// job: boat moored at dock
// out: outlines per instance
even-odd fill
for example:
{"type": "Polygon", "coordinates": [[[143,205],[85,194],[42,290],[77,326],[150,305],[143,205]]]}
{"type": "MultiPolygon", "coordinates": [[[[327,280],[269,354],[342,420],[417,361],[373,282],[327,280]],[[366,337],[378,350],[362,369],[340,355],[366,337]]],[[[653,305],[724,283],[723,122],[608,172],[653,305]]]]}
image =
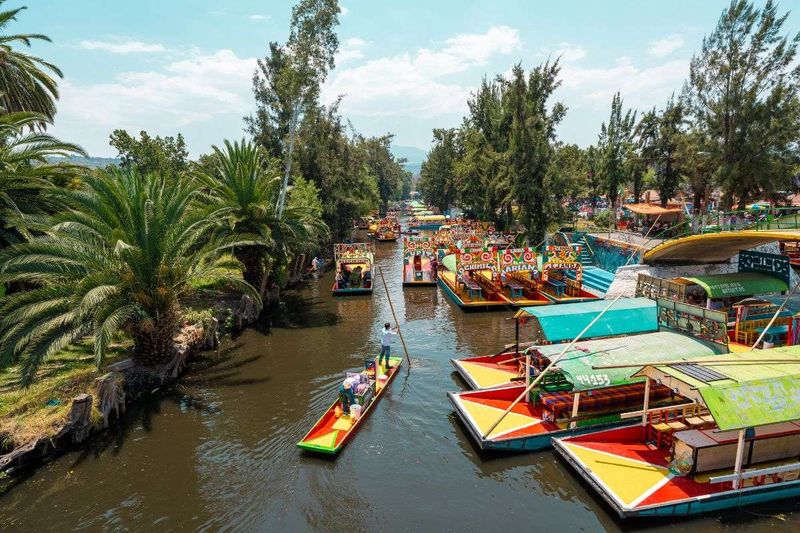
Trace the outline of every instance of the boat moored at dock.
{"type": "MultiPolygon", "coordinates": [[[[539,346],[567,342],[574,339],[602,313],[608,302],[600,300],[555,306],[524,307],[515,314],[518,338],[520,328],[529,329],[534,339],[524,343],[517,342],[508,345],[501,353],[450,360],[459,374],[473,390],[508,385],[519,376],[525,361],[524,350],[539,346]]],[[[620,300],[594,323],[581,339],[586,341],[597,339],[654,332],[658,330],[657,302],[648,298],[641,297],[620,300]]]]}
{"type": "MultiPolygon", "coordinates": [[[[633,367],[614,371],[593,369],[593,365],[618,363],[644,365],[667,357],[684,360],[713,357],[728,352],[726,343],[693,337],[673,331],[661,331],[625,337],[580,341],[571,345],[550,345],[533,348],[525,355],[525,364],[516,378],[506,375],[520,384],[463,392],[449,392],[448,396],[458,415],[479,447],[486,450],[533,451],[549,448],[551,437],[582,433],[604,427],[630,423],[620,418],[620,414],[639,404],[645,394],[644,379],[633,376],[639,368],[633,367]],[[559,356],[556,369],[548,372],[538,384],[524,397],[528,382],[559,356]],[[510,412],[501,419],[501,415],[510,408],[510,412]],[[526,374],[525,368],[534,369],[526,374]]],[[[659,401],[667,405],[676,401],[668,389],[658,388],[659,401]]]]}
{"type": "Polygon", "coordinates": [[[670,360],[644,367],[635,376],[645,378],[647,387],[666,386],[686,399],[688,403],[664,409],[649,404],[647,398],[629,417],[636,425],[553,439],[555,451],[622,517],[686,516],[800,496],[800,401],[800,347],[792,346],[719,356],[712,360],[684,363],[670,360]]]}

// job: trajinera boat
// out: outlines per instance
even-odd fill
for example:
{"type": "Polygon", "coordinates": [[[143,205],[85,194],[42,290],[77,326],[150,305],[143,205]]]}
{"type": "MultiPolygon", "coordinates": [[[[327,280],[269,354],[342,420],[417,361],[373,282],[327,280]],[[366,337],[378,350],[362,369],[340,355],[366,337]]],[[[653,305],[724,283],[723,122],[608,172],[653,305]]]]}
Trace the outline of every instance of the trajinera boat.
{"type": "Polygon", "coordinates": [[[402,281],[404,287],[413,286],[436,286],[437,283],[433,268],[436,257],[436,248],[433,240],[429,238],[412,237],[403,239],[403,277],[402,281]]]}
{"type": "Polygon", "coordinates": [[[525,353],[526,364],[522,369],[522,384],[447,394],[462,422],[481,449],[513,451],[535,451],[551,447],[551,438],[587,433],[606,427],[631,424],[620,415],[641,404],[644,397],[650,395],[651,406],[663,408],[686,401],[668,387],[657,383],[647,389],[644,379],[635,374],[639,367],[667,358],[687,361],[712,357],[729,352],[725,313],[659,299],[659,332],[577,342],[533,347],[525,353]],[[555,367],[531,390],[526,385],[563,352],[555,367]],[[632,364],[627,368],[596,370],[595,365],[632,364]]]}
{"type": "Polygon", "coordinates": [[[402,363],[402,359],[398,357],[390,357],[390,364],[391,368],[387,371],[385,367],[378,365],[377,359],[370,359],[365,362],[365,369],[358,373],[347,373],[345,377],[357,377],[359,384],[355,391],[356,402],[360,407],[351,406],[351,413],[347,415],[337,413],[337,408],[341,409],[338,397],[329,408],[297,445],[301,449],[308,451],[326,454],[335,455],[348,443],[382,396],[396,375],[402,363]]]}
{"type": "Polygon", "coordinates": [[[633,426],[553,439],[554,448],[578,474],[622,517],[650,517],[692,515],[787,498],[797,498],[800,493],[800,401],[800,346],[786,347],[718,356],[712,360],[685,364],[674,361],[653,362],[635,374],[647,380],[649,390],[654,385],[667,386],[686,399],[684,403],[667,409],[653,406],[648,396],[630,413],[633,426]]]}
{"type": "Polygon", "coordinates": [[[335,273],[336,277],[332,289],[333,296],[371,294],[373,290],[373,279],[372,274],[374,262],[374,249],[372,243],[353,243],[349,244],[334,244],[335,264],[335,273]]]}

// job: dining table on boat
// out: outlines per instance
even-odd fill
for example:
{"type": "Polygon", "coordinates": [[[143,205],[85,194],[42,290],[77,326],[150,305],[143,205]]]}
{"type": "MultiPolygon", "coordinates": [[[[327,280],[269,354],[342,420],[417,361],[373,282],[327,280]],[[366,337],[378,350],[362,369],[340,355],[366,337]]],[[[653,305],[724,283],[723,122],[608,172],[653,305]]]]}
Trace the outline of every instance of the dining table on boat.
{"type": "Polygon", "coordinates": [[[506,284],[509,289],[511,299],[512,298],[522,298],[523,294],[524,287],[518,282],[513,279],[509,279],[506,284]]]}
{"type": "Polygon", "coordinates": [[[482,290],[480,286],[474,281],[466,276],[462,276],[461,280],[464,285],[470,299],[481,299],[482,290]]]}
{"type": "Polygon", "coordinates": [[[759,335],[764,334],[764,340],[773,344],[779,344],[781,337],[788,334],[788,325],[784,324],[785,325],[773,325],[768,328],[764,327],[754,329],[759,335]]]}
{"type": "Polygon", "coordinates": [[[547,280],[543,283],[552,289],[556,297],[563,297],[566,287],[566,283],[561,281],[555,280],[547,280]]]}

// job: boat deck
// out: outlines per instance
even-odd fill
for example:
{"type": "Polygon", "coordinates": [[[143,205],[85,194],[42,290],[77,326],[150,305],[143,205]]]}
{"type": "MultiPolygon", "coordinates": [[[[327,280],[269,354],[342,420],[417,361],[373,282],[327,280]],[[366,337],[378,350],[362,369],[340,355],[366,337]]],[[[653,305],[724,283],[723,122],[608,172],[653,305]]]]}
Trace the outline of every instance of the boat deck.
{"type": "MultiPolygon", "coordinates": [[[[339,403],[338,397],[320,419],[297,445],[304,450],[329,454],[335,454],[340,450],[363,422],[382,396],[384,391],[396,374],[402,363],[402,359],[398,357],[390,357],[391,370],[386,373],[384,367],[376,365],[379,370],[379,375],[386,375],[385,384],[381,385],[380,378],[375,384],[377,389],[373,398],[358,420],[353,420],[348,416],[344,415],[336,417],[335,411],[339,403]]],[[[365,375],[366,370],[360,372],[365,375]]]]}
{"type": "Polygon", "coordinates": [[[515,386],[447,394],[467,428],[482,449],[529,449],[542,449],[549,446],[550,434],[565,429],[553,422],[543,420],[540,407],[527,402],[519,402],[495,429],[483,439],[483,434],[491,427],[505,410],[525,390],[525,384],[515,386]],[[529,443],[523,448],[521,442],[530,437],[535,437],[542,442],[535,448],[529,443]]]}
{"type": "Polygon", "coordinates": [[[485,389],[509,385],[514,378],[518,377],[520,370],[520,362],[524,363],[525,357],[522,353],[517,359],[514,352],[506,352],[500,355],[471,357],[462,359],[452,359],[451,362],[461,377],[474,389],[485,389]]]}
{"type": "MultiPolygon", "coordinates": [[[[730,481],[712,483],[711,478],[733,473],[732,468],[683,477],[670,469],[669,450],[644,443],[642,425],[635,425],[576,436],[553,439],[554,449],[622,516],[688,515],[775,499],[774,491],[800,491],[800,480],[771,484],[763,479],[754,478],[741,489],[734,490],[730,481]],[[764,498],[765,492],[772,492],[771,498],[764,498]]],[[[798,463],[796,458],[748,466],[744,471],[798,463]]],[[[800,424],[790,423],[781,431],[800,432],[800,424]]],[[[730,440],[730,432],[723,436],[713,436],[714,431],[709,431],[710,438],[730,440]]]]}

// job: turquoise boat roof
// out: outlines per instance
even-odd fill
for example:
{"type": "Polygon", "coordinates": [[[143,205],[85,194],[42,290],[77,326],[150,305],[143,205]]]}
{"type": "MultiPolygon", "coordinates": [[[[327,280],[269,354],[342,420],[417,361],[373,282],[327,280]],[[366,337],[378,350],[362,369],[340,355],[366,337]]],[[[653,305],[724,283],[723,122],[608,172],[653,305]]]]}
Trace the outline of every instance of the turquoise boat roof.
{"type": "MultiPolygon", "coordinates": [[[[571,304],[525,307],[518,312],[517,316],[528,316],[536,319],[544,338],[549,342],[560,342],[576,338],[584,328],[608,306],[608,301],[598,300],[571,304]]],[[[583,338],[608,337],[658,331],[657,303],[649,298],[640,298],[619,299],[584,335],[583,338]]]]}

